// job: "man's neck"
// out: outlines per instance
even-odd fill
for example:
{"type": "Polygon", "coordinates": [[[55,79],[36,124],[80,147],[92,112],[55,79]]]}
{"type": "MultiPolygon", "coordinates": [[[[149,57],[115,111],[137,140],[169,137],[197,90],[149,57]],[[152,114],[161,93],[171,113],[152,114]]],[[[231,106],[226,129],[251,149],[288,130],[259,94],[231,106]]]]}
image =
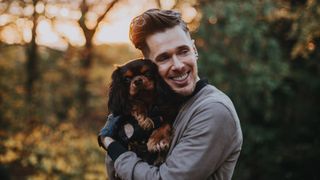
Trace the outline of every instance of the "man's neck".
{"type": "Polygon", "coordinates": [[[206,79],[200,79],[198,76],[197,80],[196,85],[194,89],[194,90],[191,95],[186,96],[183,98],[183,102],[187,101],[189,99],[199,92],[200,90],[208,84],[208,80],[206,79]]]}

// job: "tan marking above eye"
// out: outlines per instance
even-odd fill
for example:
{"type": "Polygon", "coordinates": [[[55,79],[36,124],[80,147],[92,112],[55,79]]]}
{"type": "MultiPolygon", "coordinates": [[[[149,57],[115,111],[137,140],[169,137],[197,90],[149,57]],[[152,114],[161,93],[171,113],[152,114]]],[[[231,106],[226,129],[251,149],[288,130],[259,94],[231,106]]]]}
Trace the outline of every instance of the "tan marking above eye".
{"type": "Polygon", "coordinates": [[[129,78],[133,76],[133,72],[129,70],[124,73],[124,77],[129,77],[129,78]]]}
{"type": "Polygon", "coordinates": [[[145,65],[141,68],[140,72],[142,73],[142,74],[149,70],[149,67],[145,65]]]}

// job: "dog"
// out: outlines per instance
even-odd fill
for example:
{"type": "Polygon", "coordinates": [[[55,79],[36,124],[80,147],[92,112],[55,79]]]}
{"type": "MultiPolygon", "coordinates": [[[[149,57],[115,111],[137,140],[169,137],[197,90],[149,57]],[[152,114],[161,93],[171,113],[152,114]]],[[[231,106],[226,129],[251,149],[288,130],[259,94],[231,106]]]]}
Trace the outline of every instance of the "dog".
{"type": "Polygon", "coordinates": [[[138,134],[139,138],[132,138],[128,139],[122,134],[117,137],[126,142],[129,150],[136,152],[137,155],[149,163],[155,165],[159,164],[165,160],[166,153],[169,148],[173,131],[172,124],[177,114],[183,98],[176,94],[164,80],[160,76],[157,65],[148,59],[134,59],[123,65],[116,67],[111,76],[112,80],[109,88],[108,111],[115,116],[121,116],[121,125],[122,127],[127,123],[138,126],[140,129],[139,133],[133,133],[138,134]]]}

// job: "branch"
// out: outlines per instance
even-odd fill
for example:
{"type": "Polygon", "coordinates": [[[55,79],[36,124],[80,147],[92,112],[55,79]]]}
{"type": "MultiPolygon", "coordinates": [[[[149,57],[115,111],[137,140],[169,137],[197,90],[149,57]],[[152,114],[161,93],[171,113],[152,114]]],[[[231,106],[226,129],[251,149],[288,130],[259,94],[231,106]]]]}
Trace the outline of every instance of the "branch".
{"type": "Polygon", "coordinates": [[[2,5],[4,2],[6,6],[7,5],[1,13],[0,11],[0,14],[4,14],[4,13],[8,11],[6,10],[8,10],[10,6],[10,2],[5,0],[5,1],[2,2],[2,5]]]}
{"type": "Polygon", "coordinates": [[[93,29],[88,29],[85,24],[85,20],[84,18],[85,14],[89,11],[89,7],[86,5],[85,0],[83,0],[81,6],[82,17],[79,20],[80,27],[83,29],[85,36],[86,40],[86,44],[90,44],[90,40],[91,41],[94,34],[96,33],[97,29],[98,26],[100,22],[104,19],[107,14],[114,6],[119,0],[113,0],[109,5],[105,11],[97,20],[97,22],[93,29]]]}
{"type": "MultiPolygon", "coordinates": [[[[178,7],[179,3],[179,0],[175,0],[174,3],[175,1],[174,5],[169,9],[174,9],[178,7]]],[[[163,8],[161,4],[161,0],[155,0],[156,3],[159,9],[162,9],[163,8]]]]}
{"type": "Polygon", "coordinates": [[[157,5],[159,9],[162,9],[161,0],[156,0],[157,5]]]}
{"type": "Polygon", "coordinates": [[[107,14],[114,6],[119,0],[113,0],[109,5],[109,6],[106,10],[97,20],[96,26],[94,28],[94,32],[95,32],[100,22],[104,19],[107,14]]]}
{"type": "Polygon", "coordinates": [[[173,9],[177,8],[179,4],[179,0],[176,0],[174,5],[173,5],[171,9],[173,9]]]}

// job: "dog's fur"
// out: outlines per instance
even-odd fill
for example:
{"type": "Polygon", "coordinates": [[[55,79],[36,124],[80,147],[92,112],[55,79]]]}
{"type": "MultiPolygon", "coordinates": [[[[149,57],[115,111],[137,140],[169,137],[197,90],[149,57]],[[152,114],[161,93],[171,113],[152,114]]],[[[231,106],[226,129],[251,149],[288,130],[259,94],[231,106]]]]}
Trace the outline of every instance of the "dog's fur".
{"type": "MultiPolygon", "coordinates": [[[[112,80],[109,91],[109,97],[108,104],[109,112],[116,116],[120,115],[127,118],[122,118],[123,122],[126,119],[135,119],[140,127],[145,131],[144,140],[139,140],[140,142],[129,140],[128,148],[134,151],[143,159],[152,164],[158,164],[165,159],[165,153],[168,149],[170,144],[171,138],[173,132],[172,128],[172,124],[178,112],[179,106],[183,99],[169,87],[159,75],[157,65],[150,60],[146,59],[136,59],[116,68],[116,69],[112,74],[112,80]],[[151,111],[156,108],[158,113],[161,117],[161,124],[159,128],[155,129],[155,125],[150,116],[151,111]],[[157,144],[161,143],[164,145],[162,150],[157,144]],[[150,156],[150,154],[157,155],[155,156],[150,156]]],[[[126,123],[122,122],[122,126],[126,123]]]]}

